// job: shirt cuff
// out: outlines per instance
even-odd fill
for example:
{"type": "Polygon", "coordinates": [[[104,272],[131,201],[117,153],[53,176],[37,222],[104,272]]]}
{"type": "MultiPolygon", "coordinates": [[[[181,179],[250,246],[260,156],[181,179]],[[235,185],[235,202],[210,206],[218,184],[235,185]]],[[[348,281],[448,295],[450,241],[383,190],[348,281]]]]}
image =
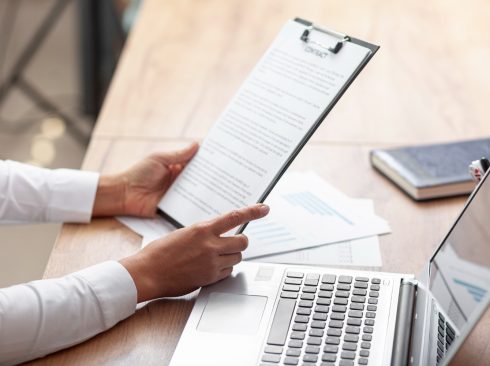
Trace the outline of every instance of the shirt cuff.
{"type": "Polygon", "coordinates": [[[85,280],[90,286],[94,293],[99,303],[104,318],[105,328],[110,328],[120,321],[130,316],[135,312],[137,303],[137,290],[134,282],[128,271],[118,261],[107,261],[74,273],[73,275],[85,280]]]}
{"type": "Polygon", "coordinates": [[[60,222],[72,222],[85,223],[90,221],[95,200],[99,177],[100,173],[67,169],[58,169],[50,172],[48,182],[51,195],[48,205],[47,217],[47,221],[60,222]]]}

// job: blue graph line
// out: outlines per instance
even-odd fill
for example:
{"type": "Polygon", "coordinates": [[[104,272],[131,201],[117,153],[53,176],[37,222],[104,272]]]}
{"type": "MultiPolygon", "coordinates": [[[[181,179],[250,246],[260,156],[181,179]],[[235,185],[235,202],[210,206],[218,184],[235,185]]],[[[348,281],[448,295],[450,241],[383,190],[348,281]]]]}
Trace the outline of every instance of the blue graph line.
{"type": "Polygon", "coordinates": [[[308,191],[301,192],[288,194],[283,196],[286,200],[294,206],[298,206],[301,207],[310,213],[314,215],[327,216],[336,216],[344,221],[350,225],[354,225],[353,222],[348,219],[326,203],[321,199],[312,193],[308,191]]]}
{"type": "Polygon", "coordinates": [[[468,292],[473,298],[476,302],[480,302],[483,299],[487,292],[488,291],[484,289],[477,286],[461,280],[454,277],[453,281],[457,284],[462,286],[466,288],[468,292]]]}

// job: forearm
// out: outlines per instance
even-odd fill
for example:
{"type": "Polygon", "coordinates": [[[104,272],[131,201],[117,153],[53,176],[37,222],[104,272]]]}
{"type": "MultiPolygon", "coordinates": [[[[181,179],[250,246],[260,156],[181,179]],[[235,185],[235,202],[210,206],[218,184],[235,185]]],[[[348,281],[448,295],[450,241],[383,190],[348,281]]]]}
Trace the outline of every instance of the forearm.
{"type": "Polygon", "coordinates": [[[0,290],[0,365],[16,364],[45,355],[81,342],[113,326],[118,322],[134,313],[136,304],[136,290],[130,276],[124,268],[116,262],[106,262],[58,279],[37,281],[0,290]]]}
{"type": "Polygon", "coordinates": [[[124,214],[125,210],[124,199],[126,192],[126,183],[123,175],[104,175],[100,177],[98,184],[92,213],[92,217],[115,216],[124,214]]]}

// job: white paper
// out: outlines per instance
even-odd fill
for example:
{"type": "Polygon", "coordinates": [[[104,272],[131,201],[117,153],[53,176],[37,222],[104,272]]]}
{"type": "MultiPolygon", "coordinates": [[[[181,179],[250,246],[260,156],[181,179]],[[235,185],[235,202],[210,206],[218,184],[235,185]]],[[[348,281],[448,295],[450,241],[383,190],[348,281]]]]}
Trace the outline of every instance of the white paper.
{"type": "MultiPolygon", "coordinates": [[[[253,259],[251,261],[257,261],[273,263],[282,263],[291,264],[310,265],[333,266],[337,265],[346,266],[357,266],[382,267],[382,262],[379,244],[378,235],[364,238],[338,243],[324,245],[312,248],[299,250],[280,254],[275,254],[253,259]]],[[[372,214],[374,213],[374,206],[371,200],[352,200],[352,205],[359,211],[372,214]]]]}
{"type": "Polygon", "coordinates": [[[116,217],[118,220],[143,238],[142,247],[144,247],[154,240],[161,238],[165,236],[176,229],[175,227],[162,217],[157,217],[153,219],[144,219],[135,217],[123,216],[116,217]]]}
{"type": "MultiPolygon", "coordinates": [[[[161,209],[184,226],[211,219],[226,212],[258,202],[302,140],[369,53],[369,49],[350,42],[346,42],[338,54],[318,50],[311,43],[307,46],[300,38],[306,26],[290,20],[285,26],[211,129],[197,154],[180,175],[159,204],[161,209]]],[[[339,40],[323,32],[312,32],[311,39],[329,45],[334,44],[339,40]]]]}
{"type": "Polygon", "coordinates": [[[248,225],[244,232],[249,238],[249,246],[244,253],[244,258],[253,258],[271,254],[278,253],[373,236],[390,232],[389,226],[387,222],[373,213],[369,208],[359,207],[360,200],[352,200],[328,184],[314,173],[293,173],[285,174],[266,201],[271,208],[269,215],[263,219],[252,222],[248,225]]]}
{"type": "Polygon", "coordinates": [[[251,261],[306,265],[333,266],[355,266],[382,267],[382,262],[378,237],[374,236],[340,243],[329,244],[313,248],[301,250],[251,259],[251,261]]]}

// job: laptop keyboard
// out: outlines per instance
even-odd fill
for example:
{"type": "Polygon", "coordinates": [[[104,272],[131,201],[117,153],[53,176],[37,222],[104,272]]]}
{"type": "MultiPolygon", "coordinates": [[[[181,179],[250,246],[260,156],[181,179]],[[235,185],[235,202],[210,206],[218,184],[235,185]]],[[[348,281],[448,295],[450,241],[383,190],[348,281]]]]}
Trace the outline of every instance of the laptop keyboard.
{"type": "Polygon", "coordinates": [[[455,331],[448,322],[446,322],[445,318],[442,313],[438,313],[438,331],[437,338],[438,336],[437,345],[437,351],[436,359],[438,364],[440,363],[448,349],[451,345],[455,338],[455,331]]]}
{"type": "Polygon", "coordinates": [[[341,366],[368,365],[376,315],[381,280],[377,278],[356,277],[340,275],[294,272],[287,272],[283,282],[280,297],[265,347],[261,357],[261,366],[281,365],[326,366],[341,366]]]}

